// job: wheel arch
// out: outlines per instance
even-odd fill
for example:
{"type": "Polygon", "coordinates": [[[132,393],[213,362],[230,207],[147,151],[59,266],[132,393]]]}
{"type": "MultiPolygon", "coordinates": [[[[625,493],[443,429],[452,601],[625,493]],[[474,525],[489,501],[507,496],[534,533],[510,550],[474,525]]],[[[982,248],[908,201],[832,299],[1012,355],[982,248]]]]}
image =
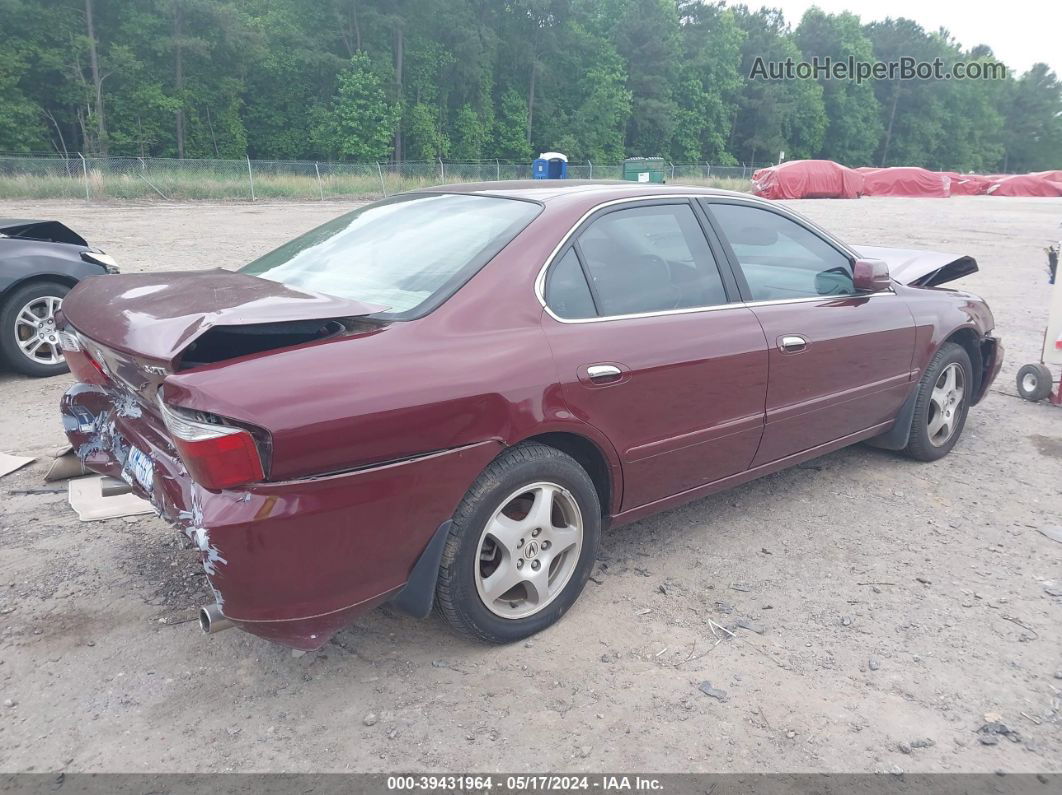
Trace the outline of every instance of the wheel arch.
{"type": "MultiPolygon", "coordinates": [[[[868,445],[893,451],[902,450],[907,446],[913,425],[915,404],[923,370],[912,384],[910,392],[898,411],[895,422],[889,431],[866,441],[868,445]]],[[[928,367],[943,346],[949,342],[957,344],[967,352],[971,362],[973,383],[970,394],[971,398],[980,394],[979,390],[983,375],[983,359],[981,351],[982,336],[973,326],[965,326],[954,330],[941,341],[932,351],[927,359],[925,367],[928,367]]]]}
{"type": "MultiPolygon", "coordinates": [[[[982,353],[982,347],[983,336],[973,326],[964,326],[952,332],[943,340],[937,350],[945,344],[950,342],[960,345],[968,354],[971,364],[973,382],[970,392],[971,399],[980,394],[980,389],[984,374],[984,359],[982,353]]],[[[936,356],[936,350],[932,355],[936,356]]]]}
{"type": "Polygon", "coordinates": [[[598,494],[603,518],[614,512],[614,501],[618,501],[621,491],[617,469],[596,441],[583,434],[567,431],[549,431],[525,438],[520,442],[537,442],[554,448],[570,456],[580,464],[590,477],[598,494]]]}
{"type": "Polygon", "coordinates": [[[57,282],[69,288],[76,286],[80,280],[69,275],[51,272],[53,273],[34,273],[7,284],[0,291],[0,303],[4,302],[13,293],[18,290],[38,283],[57,282]]]}

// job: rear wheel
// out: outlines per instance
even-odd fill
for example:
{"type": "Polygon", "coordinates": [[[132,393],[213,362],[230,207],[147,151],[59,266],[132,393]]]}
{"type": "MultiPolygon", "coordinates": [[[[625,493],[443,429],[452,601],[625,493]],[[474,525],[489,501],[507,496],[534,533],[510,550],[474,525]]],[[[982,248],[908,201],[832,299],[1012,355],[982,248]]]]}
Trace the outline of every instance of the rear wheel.
{"type": "Polygon", "coordinates": [[[10,367],[16,371],[33,377],[46,377],[66,372],[68,368],[60,349],[55,321],[55,315],[70,288],[61,282],[43,281],[29,284],[12,292],[0,307],[0,352],[10,367]]]}
{"type": "Polygon", "coordinates": [[[444,552],[437,585],[437,605],[454,628],[475,638],[492,643],[510,643],[541,631],[559,619],[578,598],[593,566],[599,541],[601,512],[596,489],[590,477],[574,459],[547,445],[532,443],[515,446],[501,455],[479,476],[456,511],[444,552]]]}
{"type": "Polygon", "coordinates": [[[913,458],[924,461],[936,460],[949,453],[960,437],[966,420],[972,388],[970,359],[964,348],[954,343],[944,343],[922,375],[916,400],[909,440],[906,451],[913,458]]]}
{"type": "Polygon", "coordinates": [[[1016,382],[1018,392],[1021,397],[1030,401],[1039,401],[1049,396],[1052,388],[1052,376],[1050,371],[1044,364],[1026,364],[1018,371],[1016,382]]]}

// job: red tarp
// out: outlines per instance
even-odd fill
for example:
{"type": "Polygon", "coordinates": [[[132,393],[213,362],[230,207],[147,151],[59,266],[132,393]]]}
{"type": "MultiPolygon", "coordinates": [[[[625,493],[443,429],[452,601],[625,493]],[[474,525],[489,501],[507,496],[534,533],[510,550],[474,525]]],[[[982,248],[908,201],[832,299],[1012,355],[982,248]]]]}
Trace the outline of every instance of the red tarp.
{"type": "Polygon", "coordinates": [[[916,167],[893,167],[877,169],[861,169],[864,179],[864,195],[873,196],[924,197],[947,198],[950,194],[950,179],[943,174],[916,167]]]}
{"type": "Polygon", "coordinates": [[[755,171],[752,177],[756,195],[771,199],[826,198],[858,198],[863,192],[863,176],[854,170],[829,160],[795,160],[755,171]]]}
{"type": "Polygon", "coordinates": [[[982,195],[992,183],[992,179],[983,175],[969,174],[962,174],[958,172],[936,172],[951,179],[950,188],[951,195],[982,195]]]}
{"type": "Polygon", "coordinates": [[[1034,172],[1029,175],[1034,176],[1041,177],[1054,182],[1062,183],[1062,170],[1048,170],[1050,171],[1034,172]]]}
{"type": "Polygon", "coordinates": [[[1056,182],[1035,174],[1007,176],[995,182],[988,188],[987,193],[992,196],[1015,197],[1062,197],[1062,182],[1056,182]]]}

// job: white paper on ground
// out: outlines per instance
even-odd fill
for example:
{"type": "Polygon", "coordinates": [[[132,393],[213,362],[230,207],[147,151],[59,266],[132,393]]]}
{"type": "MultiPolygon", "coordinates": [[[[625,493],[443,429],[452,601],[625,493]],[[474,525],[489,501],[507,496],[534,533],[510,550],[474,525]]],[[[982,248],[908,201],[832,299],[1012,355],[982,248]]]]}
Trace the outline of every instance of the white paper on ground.
{"type": "Polygon", "coordinates": [[[5,476],[32,462],[37,459],[31,457],[14,456],[6,453],[0,452],[0,477],[5,476]]]}
{"type": "Polygon", "coordinates": [[[138,497],[131,493],[125,493],[112,496],[103,496],[104,476],[97,475],[69,480],[68,501],[81,521],[91,521],[142,514],[153,513],[154,509],[149,502],[138,497]]]}

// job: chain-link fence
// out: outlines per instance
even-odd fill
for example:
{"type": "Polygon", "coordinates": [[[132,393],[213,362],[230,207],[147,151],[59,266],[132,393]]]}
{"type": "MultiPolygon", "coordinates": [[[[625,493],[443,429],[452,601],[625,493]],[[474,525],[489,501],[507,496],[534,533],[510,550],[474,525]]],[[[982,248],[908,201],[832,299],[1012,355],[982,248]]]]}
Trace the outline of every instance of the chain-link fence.
{"type": "MultiPolygon", "coordinates": [[[[44,198],[206,200],[314,199],[387,196],[408,189],[441,183],[531,179],[531,164],[489,160],[470,162],[442,161],[358,164],[333,162],[242,160],[202,160],[123,157],[100,158],[77,155],[68,157],[0,156],[0,199],[40,199],[44,198]]],[[[728,166],[665,163],[665,180],[687,184],[705,184],[744,190],[754,170],[766,164],[728,166]]],[[[569,162],[569,179],[622,179],[623,163],[569,162]]]]}

